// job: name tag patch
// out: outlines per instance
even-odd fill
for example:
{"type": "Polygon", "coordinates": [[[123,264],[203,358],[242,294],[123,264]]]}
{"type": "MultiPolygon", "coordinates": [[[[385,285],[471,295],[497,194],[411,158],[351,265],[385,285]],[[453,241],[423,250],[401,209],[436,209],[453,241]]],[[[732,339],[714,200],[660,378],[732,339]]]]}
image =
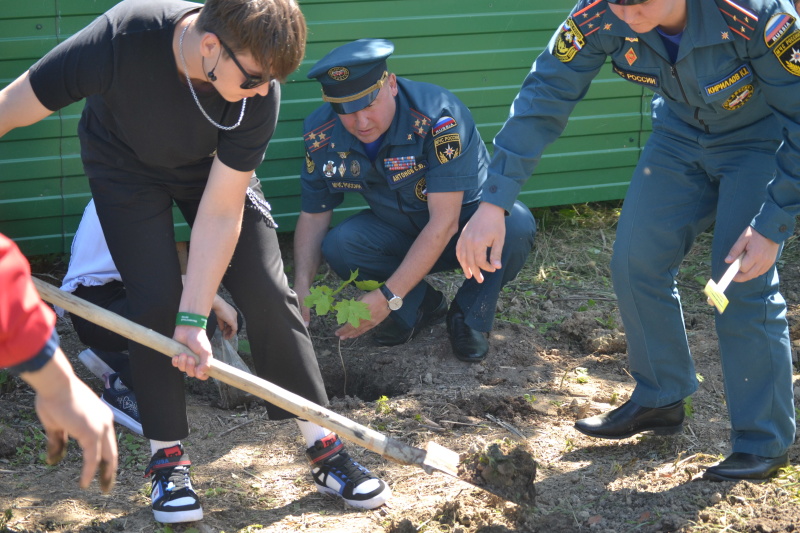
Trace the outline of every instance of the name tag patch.
{"type": "Polygon", "coordinates": [[[411,167],[405,169],[399,172],[390,175],[389,177],[391,184],[396,184],[406,180],[415,176],[419,173],[423,172],[427,169],[428,165],[426,161],[422,161],[415,164],[411,167]]]}
{"type": "Polygon", "coordinates": [[[615,73],[624,79],[632,82],[652,88],[657,88],[660,86],[659,79],[657,76],[625,70],[613,64],[613,69],[615,73]]]}
{"type": "Polygon", "coordinates": [[[351,181],[341,180],[335,181],[329,181],[328,183],[330,187],[334,190],[339,191],[362,191],[365,189],[363,183],[351,181]]]}
{"type": "Polygon", "coordinates": [[[742,66],[722,80],[708,85],[704,88],[708,97],[723,90],[727,89],[741,81],[748,79],[752,77],[752,72],[747,65],[742,65],[742,66]]]}

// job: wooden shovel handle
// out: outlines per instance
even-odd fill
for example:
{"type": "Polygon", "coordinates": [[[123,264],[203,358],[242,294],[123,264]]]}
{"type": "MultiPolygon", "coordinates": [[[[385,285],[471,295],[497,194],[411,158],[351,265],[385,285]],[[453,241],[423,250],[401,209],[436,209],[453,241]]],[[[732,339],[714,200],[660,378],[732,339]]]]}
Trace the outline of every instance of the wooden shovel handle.
{"type": "MultiPolygon", "coordinates": [[[[405,444],[359,424],[265,380],[212,358],[208,374],[218,380],[261,398],[299,417],[316,423],[386,458],[401,464],[420,466],[430,474],[432,469],[456,476],[455,469],[442,466],[433,457],[426,457],[429,452],[405,444]]],[[[184,353],[197,357],[188,347],[176,341],[66,292],[62,291],[43,281],[32,278],[43,300],[63,308],[92,322],[145,346],[171,357],[184,353]]]]}

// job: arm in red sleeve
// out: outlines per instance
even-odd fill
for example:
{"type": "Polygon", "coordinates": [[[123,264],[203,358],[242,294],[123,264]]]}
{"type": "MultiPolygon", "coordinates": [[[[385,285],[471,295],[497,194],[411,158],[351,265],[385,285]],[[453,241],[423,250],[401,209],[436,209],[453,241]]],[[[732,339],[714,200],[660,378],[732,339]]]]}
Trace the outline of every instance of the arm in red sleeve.
{"type": "Polygon", "coordinates": [[[56,319],[54,313],[40,298],[30,278],[30,266],[14,242],[0,233],[0,367],[13,367],[32,359],[45,349],[52,335],[56,319]]]}

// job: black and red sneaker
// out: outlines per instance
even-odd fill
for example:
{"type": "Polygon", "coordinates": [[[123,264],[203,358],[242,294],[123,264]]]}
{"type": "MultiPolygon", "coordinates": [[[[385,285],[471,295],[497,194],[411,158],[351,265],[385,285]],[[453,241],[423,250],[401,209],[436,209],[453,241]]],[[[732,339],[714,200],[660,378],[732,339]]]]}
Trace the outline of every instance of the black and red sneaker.
{"type": "Polygon", "coordinates": [[[317,442],[305,452],[312,465],[312,475],[319,492],[338,496],[351,506],[364,509],[374,509],[384,504],[391,497],[391,490],[386,484],[350,457],[337,435],[332,433],[317,442]]]}
{"type": "Polygon", "coordinates": [[[171,447],[158,450],[153,456],[146,470],[145,477],[151,476],[152,490],[151,494],[152,506],[155,520],[162,523],[178,523],[200,521],[203,517],[203,511],[197,495],[193,490],[189,474],[191,463],[182,446],[179,444],[171,447]]]}

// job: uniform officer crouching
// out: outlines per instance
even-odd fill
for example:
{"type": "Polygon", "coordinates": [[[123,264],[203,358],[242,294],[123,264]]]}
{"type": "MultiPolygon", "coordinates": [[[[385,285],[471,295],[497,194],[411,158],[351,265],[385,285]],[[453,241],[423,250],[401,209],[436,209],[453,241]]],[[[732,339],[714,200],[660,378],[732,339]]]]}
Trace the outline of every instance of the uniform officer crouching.
{"type": "MultiPolygon", "coordinates": [[[[304,120],[306,163],[302,173],[302,209],[295,235],[295,289],[303,302],[323,256],[334,271],[345,280],[357,269],[361,280],[376,280],[386,284],[360,298],[370,307],[371,319],[360,322],[358,329],[346,324],[335,333],[343,339],[356,337],[383,323],[374,336],[378,344],[389,346],[405,343],[422,330],[445,319],[454,353],[461,361],[480,362],[488,352],[487,332],[491,331],[499,292],[521,269],[533,244],[536,224],[528,208],[517,202],[505,220],[507,242],[502,255],[503,268],[487,276],[485,281],[465,280],[448,309],[446,297],[423,280],[428,273],[458,269],[455,247],[460,231],[479,204],[489,156],[469,111],[452,93],[438,86],[399,78],[388,70],[386,60],[395,48],[390,41],[363,39],[333,49],[312,68],[307,77],[320,81],[325,103],[304,120]],[[333,209],[341,204],[347,191],[361,194],[370,208],[351,216],[329,231],[333,209]]],[[[309,309],[303,308],[304,319],[311,319],[309,309]]]]}

